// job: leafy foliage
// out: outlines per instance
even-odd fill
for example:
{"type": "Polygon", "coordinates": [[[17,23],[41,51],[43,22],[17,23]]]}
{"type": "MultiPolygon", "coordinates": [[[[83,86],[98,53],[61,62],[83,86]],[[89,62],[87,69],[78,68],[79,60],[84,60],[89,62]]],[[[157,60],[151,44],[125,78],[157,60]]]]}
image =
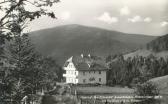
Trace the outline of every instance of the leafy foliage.
{"type": "Polygon", "coordinates": [[[4,60],[6,60],[6,61],[3,66],[1,72],[2,72],[1,76],[2,84],[2,88],[3,96],[10,96],[14,100],[20,101],[23,96],[26,95],[31,94],[35,94],[40,90],[45,89],[49,90],[50,89],[54,86],[53,84],[62,79],[62,70],[56,63],[53,59],[49,57],[45,57],[41,56],[38,52],[35,51],[34,47],[29,38],[27,34],[22,34],[24,35],[20,35],[13,37],[10,41],[6,43],[4,54],[4,60]]]}
{"type": "MultiPolygon", "coordinates": [[[[156,100],[155,98],[154,100],[154,97],[159,95],[159,91],[157,87],[154,83],[150,82],[145,82],[147,83],[139,84],[138,83],[137,88],[135,92],[135,94],[138,96],[143,97],[145,98],[141,99],[143,101],[139,103],[144,104],[155,104],[156,100]]],[[[156,104],[158,104],[157,102],[156,104]]]]}
{"type": "Polygon", "coordinates": [[[0,11],[2,15],[1,14],[0,23],[0,38],[3,39],[8,39],[12,36],[17,34],[16,33],[20,34],[26,26],[27,23],[35,19],[41,17],[39,16],[45,15],[49,16],[53,18],[56,18],[53,12],[48,12],[46,8],[45,10],[45,7],[50,7],[55,3],[59,2],[59,0],[4,0],[0,2],[0,11]],[[31,10],[29,9],[29,5],[30,6],[35,9],[31,10]]]}
{"type": "Polygon", "coordinates": [[[155,96],[159,94],[159,90],[158,90],[156,85],[154,83],[150,82],[145,82],[147,83],[139,84],[137,85],[137,89],[135,93],[137,94],[135,95],[144,96],[155,96]]]}
{"type": "Polygon", "coordinates": [[[89,81],[95,81],[95,79],[96,78],[93,77],[89,78],[89,81]]]}
{"type": "MultiPolygon", "coordinates": [[[[1,14],[0,23],[0,50],[1,48],[0,56],[0,60],[2,64],[0,66],[0,85],[1,89],[0,90],[2,97],[10,97],[10,99],[20,101],[23,96],[29,94],[35,93],[40,89],[46,84],[49,79],[50,82],[50,77],[55,75],[55,74],[48,77],[51,73],[47,74],[44,70],[44,66],[40,66],[40,62],[44,61],[42,57],[39,53],[35,51],[34,47],[29,38],[28,36],[29,35],[24,33],[24,30],[27,24],[28,23],[33,20],[43,15],[46,15],[52,18],[56,18],[53,12],[48,12],[48,10],[44,7],[50,7],[55,3],[59,2],[59,0],[4,0],[0,1],[0,10],[1,14]],[[31,10],[30,11],[29,6],[35,8],[31,10]],[[43,82],[42,84],[40,83],[43,82]]],[[[48,65],[50,63],[45,63],[46,67],[48,65]]]]}

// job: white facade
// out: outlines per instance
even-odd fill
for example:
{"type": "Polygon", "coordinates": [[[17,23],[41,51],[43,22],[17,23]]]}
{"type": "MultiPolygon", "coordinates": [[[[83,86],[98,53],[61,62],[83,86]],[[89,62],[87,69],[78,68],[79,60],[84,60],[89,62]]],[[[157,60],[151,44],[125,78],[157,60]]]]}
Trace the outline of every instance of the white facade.
{"type": "Polygon", "coordinates": [[[74,84],[78,83],[78,78],[77,80],[78,72],[75,67],[73,63],[72,62],[68,64],[67,67],[63,67],[63,68],[66,72],[67,73],[63,74],[63,77],[67,78],[66,79],[66,83],[74,83],[74,84]]]}
{"type": "Polygon", "coordinates": [[[63,77],[67,78],[66,79],[66,83],[81,84],[95,83],[106,84],[106,71],[104,70],[84,70],[76,69],[75,64],[74,66],[73,62],[69,62],[69,64],[65,67],[63,67],[66,72],[67,73],[63,74],[63,77]]]}
{"type": "Polygon", "coordinates": [[[106,84],[106,71],[101,71],[103,70],[99,71],[79,71],[79,76],[78,74],[79,80],[78,78],[79,83],[95,83],[106,84]]]}

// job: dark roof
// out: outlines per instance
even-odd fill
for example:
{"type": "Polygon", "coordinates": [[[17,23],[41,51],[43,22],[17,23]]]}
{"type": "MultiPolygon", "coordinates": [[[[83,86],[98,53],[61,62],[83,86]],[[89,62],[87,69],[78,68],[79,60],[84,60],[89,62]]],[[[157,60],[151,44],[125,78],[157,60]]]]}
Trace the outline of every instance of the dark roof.
{"type": "Polygon", "coordinates": [[[65,62],[64,67],[67,67],[69,63],[70,62],[65,62]]]}
{"type": "Polygon", "coordinates": [[[76,65],[75,65],[78,71],[79,70],[90,70],[89,67],[90,66],[86,63],[83,62],[79,63],[76,65]]]}
{"type": "Polygon", "coordinates": [[[77,69],[78,70],[82,71],[89,70],[107,70],[108,69],[107,65],[104,60],[100,58],[97,58],[90,56],[91,57],[87,56],[73,56],[71,57],[65,62],[64,67],[65,67],[70,63],[68,62],[73,62],[73,63],[77,69]]]}

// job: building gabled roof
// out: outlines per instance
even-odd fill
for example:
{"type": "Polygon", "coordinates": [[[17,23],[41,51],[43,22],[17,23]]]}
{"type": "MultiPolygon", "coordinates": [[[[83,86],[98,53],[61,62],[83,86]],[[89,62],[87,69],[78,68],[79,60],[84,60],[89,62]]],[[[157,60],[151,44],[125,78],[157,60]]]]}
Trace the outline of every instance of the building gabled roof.
{"type": "Polygon", "coordinates": [[[90,70],[90,71],[95,70],[104,70],[108,69],[107,65],[104,60],[95,56],[90,56],[92,55],[84,56],[83,54],[80,56],[73,56],[71,57],[65,62],[64,67],[68,67],[66,66],[71,62],[73,63],[77,70],[83,71],[90,70]]]}
{"type": "Polygon", "coordinates": [[[86,70],[89,70],[90,67],[89,66],[87,63],[81,62],[82,63],[78,63],[78,64],[74,66],[78,69],[76,70],[84,70],[82,71],[86,70]]]}

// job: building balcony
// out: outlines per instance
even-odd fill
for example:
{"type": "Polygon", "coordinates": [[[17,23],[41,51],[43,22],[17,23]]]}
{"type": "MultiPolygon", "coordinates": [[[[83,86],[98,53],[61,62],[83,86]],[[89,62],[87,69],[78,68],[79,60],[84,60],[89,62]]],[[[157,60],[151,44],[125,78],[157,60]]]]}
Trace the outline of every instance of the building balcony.
{"type": "Polygon", "coordinates": [[[71,74],[63,74],[63,77],[75,77],[76,78],[78,76],[71,74]]]}

